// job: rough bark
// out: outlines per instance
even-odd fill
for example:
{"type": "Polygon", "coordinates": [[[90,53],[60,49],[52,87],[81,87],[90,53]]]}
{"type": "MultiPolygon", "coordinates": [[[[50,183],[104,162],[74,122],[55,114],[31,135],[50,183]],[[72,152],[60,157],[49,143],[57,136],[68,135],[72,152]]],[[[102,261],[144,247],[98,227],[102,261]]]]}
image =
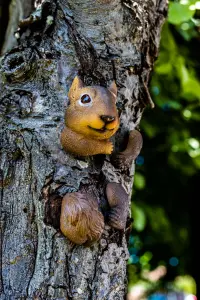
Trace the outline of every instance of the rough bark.
{"type": "Polygon", "coordinates": [[[134,169],[134,163],[127,172],[116,168],[111,164],[109,156],[100,155],[84,159],[77,159],[63,152],[59,140],[64,118],[64,113],[67,102],[67,92],[75,75],[79,74],[86,84],[99,84],[105,86],[114,78],[118,86],[118,107],[120,114],[121,125],[115,137],[116,150],[123,150],[128,132],[138,127],[145,105],[152,104],[147,87],[151,70],[158,53],[159,42],[161,27],[166,14],[167,6],[166,0],[56,0],[52,1],[43,1],[42,6],[37,6],[36,21],[23,23],[19,35],[18,45],[2,58],[0,89],[0,119],[1,125],[0,134],[1,150],[0,154],[1,206],[1,246],[0,251],[1,277],[1,299],[112,299],[124,299],[127,285],[126,272],[126,263],[129,255],[127,247],[126,234],[113,229],[107,225],[100,241],[91,247],[74,246],[60,233],[59,226],[60,206],[62,197],[67,193],[89,188],[97,197],[101,208],[105,203],[105,186],[107,182],[120,182],[131,197],[134,169]]]}

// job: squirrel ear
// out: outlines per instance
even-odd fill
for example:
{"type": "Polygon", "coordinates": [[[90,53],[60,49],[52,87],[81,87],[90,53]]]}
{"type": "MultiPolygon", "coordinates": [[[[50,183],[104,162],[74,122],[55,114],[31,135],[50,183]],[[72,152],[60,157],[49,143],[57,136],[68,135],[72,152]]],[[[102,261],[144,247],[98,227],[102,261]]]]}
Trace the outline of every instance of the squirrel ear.
{"type": "Polygon", "coordinates": [[[77,76],[76,76],[73,81],[68,93],[68,96],[70,100],[73,100],[75,96],[75,92],[79,89],[83,88],[84,86],[83,81],[77,76]]]}
{"type": "Polygon", "coordinates": [[[108,90],[112,93],[115,98],[117,97],[117,86],[115,82],[116,81],[112,81],[112,82],[108,88],[108,90]]]}

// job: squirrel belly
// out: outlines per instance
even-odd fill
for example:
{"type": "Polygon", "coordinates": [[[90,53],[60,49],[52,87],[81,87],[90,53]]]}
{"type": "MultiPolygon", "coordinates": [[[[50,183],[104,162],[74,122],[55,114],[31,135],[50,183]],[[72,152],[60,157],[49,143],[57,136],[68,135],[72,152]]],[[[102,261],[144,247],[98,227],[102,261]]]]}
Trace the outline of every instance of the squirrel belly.
{"type": "Polygon", "coordinates": [[[79,156],[87,156],[99,154],[111,154],[113,150],[113,144],[108,140],[97,140],[86,137],[86,136],[76,132],[65,126],[61,134],[61,142],[63,149],[67,152],[78,155],[79,156]]]}

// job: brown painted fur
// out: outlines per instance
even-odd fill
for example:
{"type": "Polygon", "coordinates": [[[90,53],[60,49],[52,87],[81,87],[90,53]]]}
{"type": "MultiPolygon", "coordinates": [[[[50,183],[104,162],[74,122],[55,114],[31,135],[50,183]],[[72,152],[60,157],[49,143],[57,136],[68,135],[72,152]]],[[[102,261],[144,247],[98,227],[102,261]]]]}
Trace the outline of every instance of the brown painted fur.
{"type": "Polygon", "coordinates": [[[92,195],[84,193],[76,192],[67,194],[66,194],[62,201],[61,213],[60,222],[60,228],[63,234],[71,241],[76,244],[80,244],[91,245],[96,241],[100,239],[102,233],[104,228],[104,218],[102,214],[98,210],[98,205],[92,195]]]}
{"type": "Polygon", "coordinates": [[[76,155],[85,156],[100,154],[111,154],[113,150],[113,145],[108,139],[115,134],[119,126],[119,119],[116,106],[117,88],[115,82],[114,82],[107,88],[99,86],[87,86],[86,88],[80,78],[76,76],[69,91],[68,95],[70,103],[65,114],[65,126],[61,134],[61,143],[65,151],[76,155]],[[82,103],[81,100],[84,95],[88,95],[91,101],[90,103],[82,103]]]}

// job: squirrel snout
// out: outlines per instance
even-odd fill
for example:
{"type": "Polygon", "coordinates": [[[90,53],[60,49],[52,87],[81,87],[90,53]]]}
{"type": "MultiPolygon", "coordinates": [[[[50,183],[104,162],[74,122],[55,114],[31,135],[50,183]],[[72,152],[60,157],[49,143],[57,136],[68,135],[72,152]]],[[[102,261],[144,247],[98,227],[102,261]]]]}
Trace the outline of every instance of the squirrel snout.
{"type": "Polygon", "coordinates": [[[100,117],[106,124],[114,121],[115,119],[115,117],[107,115],[101,115],[100,117]]]}

